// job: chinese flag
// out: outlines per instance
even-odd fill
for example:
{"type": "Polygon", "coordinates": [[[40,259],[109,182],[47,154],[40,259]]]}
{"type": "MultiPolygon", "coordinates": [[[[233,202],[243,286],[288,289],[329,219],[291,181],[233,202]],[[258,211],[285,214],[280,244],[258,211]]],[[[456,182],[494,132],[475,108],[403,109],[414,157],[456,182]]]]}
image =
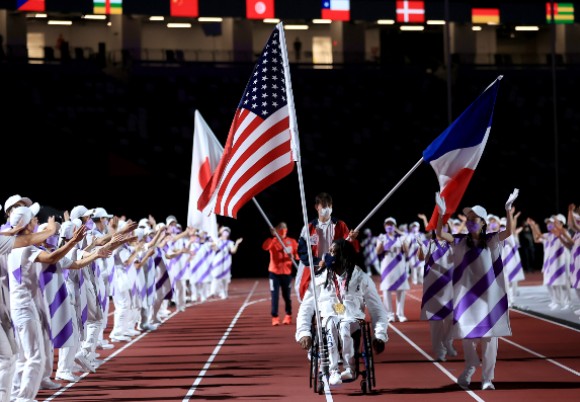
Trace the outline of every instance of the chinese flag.
{"type": "Polygon", "coordinates": [[[180,17],[199,17],[199,11],[198,0],[170,0],[170,15],[180,17]]]}
{"type": "Polygon", "coordinates": [[[249,19],[258,19],[273,18],[275,17],[274,8],[274,0],[246,0],[246,17],[249,19]]]}

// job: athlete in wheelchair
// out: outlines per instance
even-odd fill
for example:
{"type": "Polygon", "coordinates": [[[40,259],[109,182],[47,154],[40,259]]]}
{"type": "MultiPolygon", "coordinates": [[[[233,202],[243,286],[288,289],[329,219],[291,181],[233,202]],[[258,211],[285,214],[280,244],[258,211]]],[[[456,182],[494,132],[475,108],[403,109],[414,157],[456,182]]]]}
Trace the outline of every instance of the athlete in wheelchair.
{"type": "MultiPolygon", "coordinates": [[[[362,388],[364,393],[374,383],[374,367],[372,361],[372,351],[378,354],[382,352],[388,339],[387,331],[388,323],[387,313],[372,279],[359,267],[355,265],[355,249],[349,241],[341,239],[334,241],[330,249],[330,254],[325,255],[319,271],[315,277],[316,297],[320,314],[323,342],[317,342],[317,329],[313,324],[315,313],[315,298],[310,285],[298,310],[296,339],[303,349],[311,350],[312,375],[316,384],[321,377],[327,374],[329,385],[336,385],[356,379],[359,374],[364,374],[362,388]],[[370,331],[366,322],[367,311],[374,326],[374,338],[371,342],[370,331]],[[360,371],[358,357],[364,357],[365,370],[360,371]],[[338,368],[341,352],[343,367],[342,373],[338,368]]],[[[315,385],[315,391],[321,392],[320,388],[315,385]]]]}

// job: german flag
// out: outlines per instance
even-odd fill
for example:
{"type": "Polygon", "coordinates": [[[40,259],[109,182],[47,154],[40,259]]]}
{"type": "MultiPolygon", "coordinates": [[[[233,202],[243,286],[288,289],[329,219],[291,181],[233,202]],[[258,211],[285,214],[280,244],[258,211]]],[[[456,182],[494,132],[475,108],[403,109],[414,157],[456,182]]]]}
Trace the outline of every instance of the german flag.
{"type": "MultiPolygon", "coordinates": [[[[554,3],[554,20],[556,24],[574,24],[574,7],[573,3],[554,3]]],[[[546,19],[547,23],[552,23],[552,17],[551,2],[546,2],[546,19]]]]}
{"type": "Polygon", "coordinates": [[[500,24],[500,15],[499,8],[472,8],[472,24],[500,24]]]}

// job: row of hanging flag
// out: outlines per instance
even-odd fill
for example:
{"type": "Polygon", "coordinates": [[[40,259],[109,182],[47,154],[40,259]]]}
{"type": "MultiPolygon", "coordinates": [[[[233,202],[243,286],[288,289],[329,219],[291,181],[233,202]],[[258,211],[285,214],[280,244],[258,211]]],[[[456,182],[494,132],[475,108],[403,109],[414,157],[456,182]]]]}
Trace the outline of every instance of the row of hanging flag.
{"type": "MultiPolygon", "coordinates": [[[[385,11],[394,7],[396,23],[425,23],[430,18],[429,11],[424,1],[405,0],[389,1],[385,0],[385,11]]],[[[351,0],[321,0],[321,18],[336,21],[351,21],[351,0]]],[[[546,23],[552,23],[552,15],[556,24],[574,24],[574,3],[546,2],[546,23]],[[554,5],[554,9],[552,14],[552,5],[554,5]]],[[[276,18],[275,0],[246,0],[246,19],[261,19],[276,18]]],[[[200,16],[199,0],[159,0],[169,2],[169,12],[171,16],[196,18],[200,16]]],[[[471,23],[476,24],[498,24],[502,22],[500,8],[488,7],[471,8],[471,23]]],[[[123,0],[93,0],[93,14],[123,14],[123,0]]],[[[42,12],[46,11],[46,0],[17,0],[17,10],[26,11],[42,12]]],[[[430,19],[438,19],[438,16],[430,19]]]]}

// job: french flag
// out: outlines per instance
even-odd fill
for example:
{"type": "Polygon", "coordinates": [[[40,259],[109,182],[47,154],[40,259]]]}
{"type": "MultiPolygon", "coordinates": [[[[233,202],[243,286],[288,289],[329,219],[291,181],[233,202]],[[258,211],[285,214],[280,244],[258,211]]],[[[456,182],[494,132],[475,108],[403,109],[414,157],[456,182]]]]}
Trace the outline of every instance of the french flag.
{"type": "Polygon", "coordinates": [[[322,0],[322,6],[321,15],[322,19],[326,19],[340,21],[350,21],[350,0],[322,0]]]}
{"type": "MultiPolygon", "coordinates": [[[[444,224],[456,210],[471,179],[483,153],[490,133],[495,102],[500,81],[504,77],[500,75],[456,120],[423,151],[423,160],[431,164],[438,178],[441,196],[446,202],[447,209],[443,220],[444,224]]],[[[426,230],[435,230],[439,216],[439,211],[436,206],[426,230]]]]}

